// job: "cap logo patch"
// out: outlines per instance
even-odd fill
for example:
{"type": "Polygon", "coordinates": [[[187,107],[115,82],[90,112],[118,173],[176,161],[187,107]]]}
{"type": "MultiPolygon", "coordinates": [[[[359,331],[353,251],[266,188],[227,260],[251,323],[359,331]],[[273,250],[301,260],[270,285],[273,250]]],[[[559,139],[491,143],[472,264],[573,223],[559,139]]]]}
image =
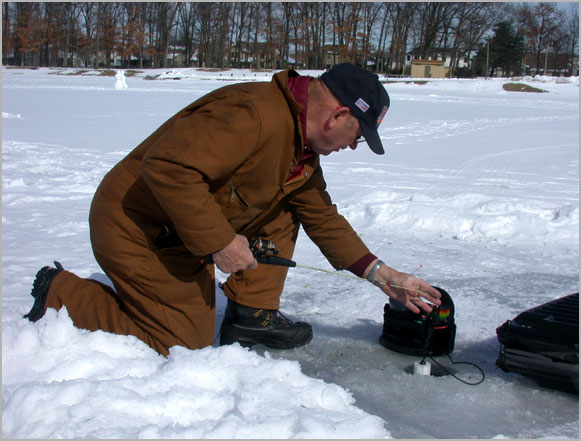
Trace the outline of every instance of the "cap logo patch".
{"type": "Polygon", "coordinates": [[[388,109],[387,106],[384,106],[380,114],[377,119],[377,126],[379,126],[383,120],[384,116],[385,116],[388,109]]]}
{"type": "Polygon", "coordinates": [[[355,104],[362,112],[366,112],[368,110],[370,106],[361,98],[359,98],[355,103],[355,104]]]}

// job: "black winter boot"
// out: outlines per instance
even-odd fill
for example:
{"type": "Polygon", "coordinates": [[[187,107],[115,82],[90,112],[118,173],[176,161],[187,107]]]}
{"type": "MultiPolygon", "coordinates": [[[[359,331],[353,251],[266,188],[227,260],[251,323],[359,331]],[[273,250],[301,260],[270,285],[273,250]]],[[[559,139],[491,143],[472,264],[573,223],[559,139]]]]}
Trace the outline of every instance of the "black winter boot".
{"type": "Polygon", "coordinates": [[[312,338],[312,328],[307,322],[293,322],[285,317],[278,310],[257,309],[238,304],[229,299],[220,331],[220,345],[227,345],[236,342],[247,348],[255,344],[262,344],[269,347],[279,349],[289,349],[308,344],[312,338]]]}
{"type": "Polygon", "coordinates": [[[29,313],[24,315],[24,318],[28,318],[30,321],[35,322],[41,318],[44,314],[46,301],[50,286],[57,274],[64,270],[60,262],[54,261],[56,268],[46,266],[39,270],[36,276],[31,293],[34,299],[34,303],[29,313]]]}

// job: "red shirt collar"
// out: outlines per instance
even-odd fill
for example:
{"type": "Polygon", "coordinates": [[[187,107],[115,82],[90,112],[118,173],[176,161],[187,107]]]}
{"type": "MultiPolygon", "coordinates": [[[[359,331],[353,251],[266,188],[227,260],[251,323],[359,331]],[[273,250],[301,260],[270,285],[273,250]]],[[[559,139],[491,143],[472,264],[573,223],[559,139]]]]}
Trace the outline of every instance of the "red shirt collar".
{"type": "Polygon", "coordinates": [[[313,77],[307,76],[288,76],[288,83],[289,89],[295,99],[303,108],[299,116],[301,124],[304,142],[306,147],[310,150],[307,139],[307,126],[306,128],[307,114],[308,86],[313,77]]]}

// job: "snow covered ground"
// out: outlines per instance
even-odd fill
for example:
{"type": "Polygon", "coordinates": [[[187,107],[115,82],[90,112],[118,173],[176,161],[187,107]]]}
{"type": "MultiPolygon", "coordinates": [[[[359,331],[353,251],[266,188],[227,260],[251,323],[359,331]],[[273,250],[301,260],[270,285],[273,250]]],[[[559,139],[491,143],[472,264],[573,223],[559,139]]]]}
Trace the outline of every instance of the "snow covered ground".
{"type": "MultiPolygon", "coordinates": [[[[579,396],[542,388],[531,379],[495,368],[499,347],[495,329],[529,307],[578,291],[579,233],[579,79],[524,78],[523,82],[548,91],[544,94],[504,92],[502,79],[434,80],[424,84],[392,82],[386,85],[392,104],[380,131],[387,153],[377,157],[365,146],[322,158],[331,196],[373,251],[394,268],[411,273],[421,267],[418,276],[449,291],[455,302],[458,331],[453,359],[477,363],[487,375],[483,384],[468,387],[450,376],[413,376],[408,369],[418,358],[392,353],[378,344],[386,299],[376,288],[366,282],[302,268],[290,269],[281,311],[312,323],[315,337],[308,346],[288,351],[216,346],[196,351],[175,347],[166,360],[136,338],[74,329],[66,312],[51,311],[35,325],[22,318],[32,304],[30,289],[37,270],[55,259],[80,276],[105,280],[90,248],[87,216],[93,192],[108,170],[171,115],[203,94],[234,81],[270,80],[272,72],[179,70],[146,72],[125,79],[128,88],[116,87],[116,77],[65,74],[75,70],[2,68],[2,436],[10,438],[579,438],[579,396]],[[162,73],[155,81],[144,77],[162,73]]],[[[300,264],[332,269],[314,245],[301,233],[294,259],[300,264]]],[[[472,382],[480,379],[477,370],[464,365],[455,368],[459,376],[472,382]]],[[[225,298],[219,293],[217,327],[221,321],[225,298]]]]}

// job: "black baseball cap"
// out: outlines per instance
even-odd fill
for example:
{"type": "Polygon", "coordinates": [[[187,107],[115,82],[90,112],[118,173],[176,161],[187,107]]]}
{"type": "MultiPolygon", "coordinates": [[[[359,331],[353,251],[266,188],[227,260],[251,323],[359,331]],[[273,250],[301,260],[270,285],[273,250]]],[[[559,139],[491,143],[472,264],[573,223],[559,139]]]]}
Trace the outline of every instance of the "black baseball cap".
{"type": "Polygon", "coordinates": [[[375,154],[385,154],[377,129],[384,117],[390,105],[390,100],[387,92],[379,80],[378,75],[349,63],[344,63],[336,65],[321,75],[321,79],[338,99],[359,119],[363,135],[368,145],[375,154]]]}

